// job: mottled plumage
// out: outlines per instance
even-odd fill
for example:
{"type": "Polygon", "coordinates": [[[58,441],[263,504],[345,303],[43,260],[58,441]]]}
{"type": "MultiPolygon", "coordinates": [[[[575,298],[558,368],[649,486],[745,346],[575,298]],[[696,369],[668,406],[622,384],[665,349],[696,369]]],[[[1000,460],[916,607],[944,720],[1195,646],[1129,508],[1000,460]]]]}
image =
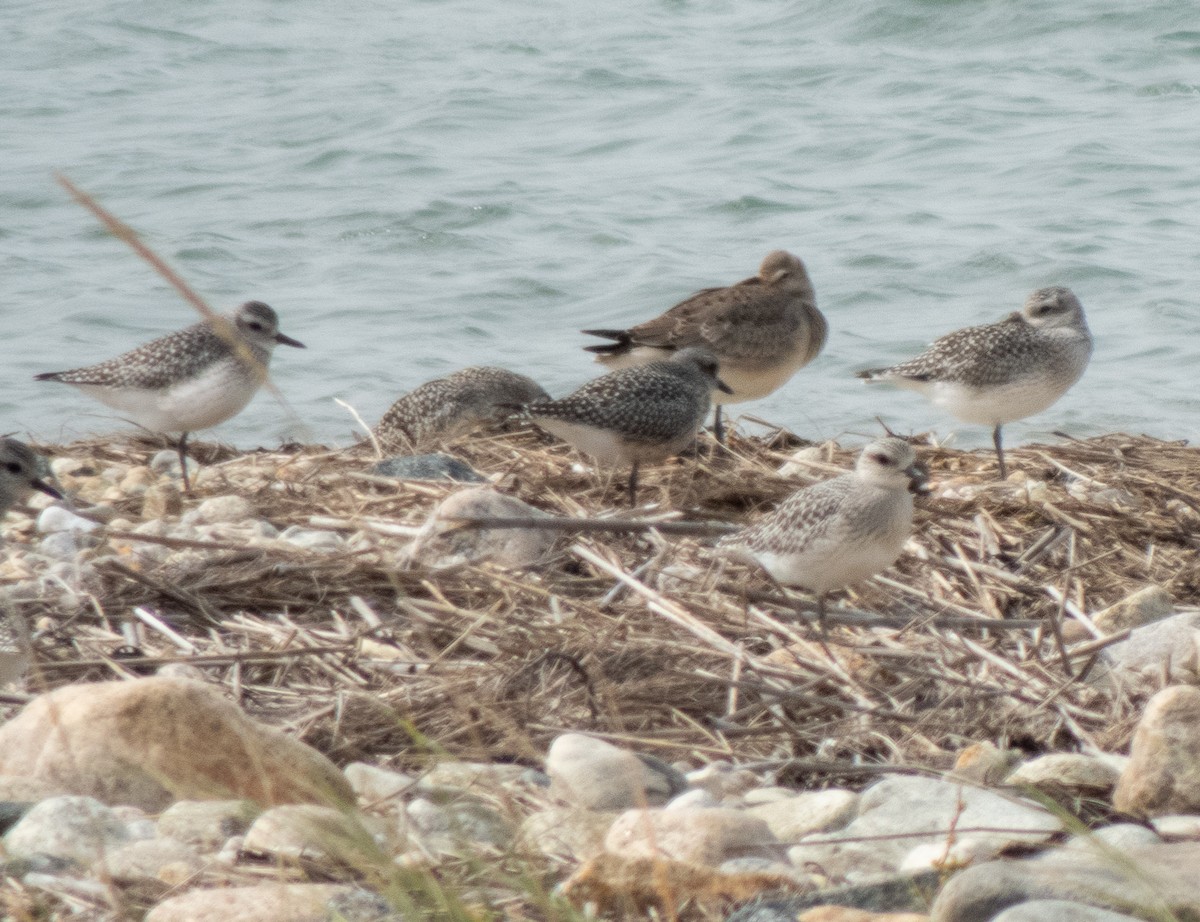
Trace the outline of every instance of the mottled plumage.
{"type": "Polygon", "coordinates": [[[548,432],[568,442],[606,466],[632,464],[629,489],[632,503],[635,497],[639,463],[659,461],[683,449],[692,442],[709,409],[714,389],[725,390],[727,386],[718,375],[718,361],[708,350],[694,347],[679,351],[666,360],[619,370],[588,382],[564,399],[535,402],[524,407],[524,414],[548,432]]]}
{"type": "Polygon", "coordinates": [[[957,330],[935,341],[927,350],[910,360],[891,367],[859,372],[859,376],[871,381],[889,382],[924,393],[931,401],[963,421],[992,426],[1002,477],[1006,474],[1000,431],[1004,424],[1042,412],[1060,398],[1083,374],[1092,353],[1092,340],[1079,299],[1066,287],[1039,288],[1030,294],[1021,313],[1015,313],[997,323],[957,330]]]}
{"type": "Polygon", "coordinates": [[[384,415],[374,430],[375,436],[386,450],[414,449],[433,442],[447,440],[483,424],[510,415],[512,404],[521,405],[549,399],[548,395],[532,378],[501,368],[476,365],[427,382],[397,400],[384,415]]]}
{"type": "Polygon", "coordinates": [[[925,473],[910,445],[900,438],[890,437],[870,443],[861,454],[853,471],[797,491],[757,522],[719,541],[718,548],[758,565],[780,584],[806,588],[818,594],[818,610],[824,631],[824,594],[862,580],[886,568],[897,558],[911,530],[914,492],[924,489],[925,473]]]}
{"type": "Polygon", "coordinates": [[[265,379],[272,350],[279,344],[303,348],[303,344],[279,332],[276,312],[263,302],[249,301],[227,316],[218,326],[206,320],[150,342],[108,361],[67,371],[38,374],[36,380],[52,380],[70,384],[151,431],[180,434],[179,453],[187,487],[185,455],[187,433],[214,426],[234,416],[246,406],[265,379]]]}
{"type": "Polygon", "coordinates": [[[626,330],[587,330],[582,332],[615,340],[609,344],[584,347],[598,354],[597,360],[615,369],[661,359],[675,350],[695,346],[706,347],[716,356],[731,393],[714,395],[719,426],[720,404],[758,399],[773,392],[818,355],[826,341],[828,329],[826,320],[816,306],[815,293],[802,260],[783,250],[771,252],[763,261],[758,275],[730,286],[704,289],[655,318],[626,330]]]}

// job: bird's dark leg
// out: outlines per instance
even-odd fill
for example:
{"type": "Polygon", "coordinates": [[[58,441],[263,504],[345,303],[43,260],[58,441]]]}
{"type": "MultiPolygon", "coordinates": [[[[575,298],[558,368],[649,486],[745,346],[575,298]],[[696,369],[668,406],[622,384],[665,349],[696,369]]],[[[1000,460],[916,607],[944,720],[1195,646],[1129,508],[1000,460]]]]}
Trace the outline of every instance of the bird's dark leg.
{"type": "Polygon", "coordinates": [[[1002,446],[1001,431],[1001,426],[997,425],[993,431],[993,441],[998,458],[1000,479],[1005,480],[1007,476],[1005,460],[1002,446]]]}
{"type": "Polygon", "coordinates": [[[722,416],[722,408],[720,404],[717,404],[714,409],[713,433],[715,438],[718,443],[724,445],[725,441],[725,434],[722,416]]]}
{"type": "Polygon", "coordinates": [[[637,489],[638,481],[638,473],[639,467],[638,462],[634,461],[632,465],[628,486],[629,500],[630,507],[636,506],[637,489]]]}
{"type": "Polygon", "coordinates": [[[816,602],[819,630],[823,642],[828,638],[828,628],[826,612],[826,598],[825,593],[817,593],[816,602]]]}
{"type": "Polygon", "coordinates": [[[181,466],[181,472],[183,484],[183,489],[185,493],[190,493],[190,484],[187,467],[187,458],[186,449],[188,433],[183,431],[179,440],[177,447],[178,456],[181,466]]]}

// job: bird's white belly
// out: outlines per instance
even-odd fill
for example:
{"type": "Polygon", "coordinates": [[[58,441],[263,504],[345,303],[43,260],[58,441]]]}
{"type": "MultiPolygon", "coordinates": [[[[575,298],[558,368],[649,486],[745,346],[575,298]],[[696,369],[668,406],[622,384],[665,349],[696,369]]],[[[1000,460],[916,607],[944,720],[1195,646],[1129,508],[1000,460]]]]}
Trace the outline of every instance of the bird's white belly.
{"type": "Polygon", "coordinates": [[[922,392],[935,404],[964,422],[994,426],[1001,425],[1037,414],[1048,408],[1064,394],[1070,385],[1041,378],[1029,377],[1004,385],[985,388],[977,388],[949,382],[897,382],[922,392]]]}
{"type": "Polygon", "coordinates": [[[754,556],[759,565],[781,584],[801,587],[817,592],[826,592],[859,582],[887,568],[898,558],[905,542],[903,537],[898,541],[873,541],[830,549],[811,548],[799,553],[779,553],[768,551],[757,551],[754,556]]]}
{"type": "Polygon", "coordinates": [[[681,451],[694,440],[695,432],[685,434],[669,442],[647,443],[629,441],[609,430],[552,418],[534,418],[539,426],[592,458],[601,466],[613,467],[640,462],[657,462],[681,451]]]}
{"type": "Polygon", "coordinates": [[[164,389],[76,385],[80,390],[110,407],[144,428],[159,432],[190,432],[212,427],[234,416],[248,404],[258,387],[254,379],[231,361],[219,363],[196,375],[164,389]]]}

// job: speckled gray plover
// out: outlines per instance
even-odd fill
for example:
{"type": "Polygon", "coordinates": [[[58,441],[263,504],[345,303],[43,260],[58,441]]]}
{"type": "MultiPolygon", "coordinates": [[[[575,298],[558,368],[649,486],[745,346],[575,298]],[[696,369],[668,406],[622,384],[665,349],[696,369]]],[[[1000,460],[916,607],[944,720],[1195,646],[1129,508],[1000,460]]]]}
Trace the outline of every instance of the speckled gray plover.
{"type": "Polygon", "coordinates": [[[701,345],[711,350],[720,363],[722,377],[730,387],[730,394],[715,395],[714,432],[723,441],[721,405],[758,399],[775,391],[821,352],[829,332],[826,319],[816,306],[815,293],[802,260],[780,249],[764,257],[758,275],[733,285],[702,290],[653,319],[626,330],[584,330],[586,334],[613,339],[613,343],[584,347],[597,355],[597,360],[615,369],[661,359],[674,350],[701,345]]]}
{"type": "Polygon", "coordinates": [[[214,426],[241,412],[264,381],[272,350],[279,344],[303,348],[303,344],[279,332],[277,315],[271,307],[261,301],[248,301],[216,323],[206,320],[152,341],[108,361],[78,369],[36,375],[36,380],[52,380],[70,384],[106,405],[127,415],[133,422],[153,432],[181,433],[177,446],[185,490],[189,488],[186,460],[186,445],[188,433],[214,426]]]}
{"type": "Polygon", "coordinates": [[[802,587],[816,593],[818,618],[822,634],[826,633],[825,594],[875,575],[896,561],[911,531],[914,493],[925,491],[926,473],[910,444],[895,436],[871,442],[862,452],[853,471],[796,491],[760,520],[720,540],[718,550],[759,566],[781,585],[802,587]]]}
{"type": "Polygon", "coordinates": [[[522,407],[522,415],[596,460],[602,466],[632,465],[628,486],[631,505],[635,503],[639,465],[662,460],[682,450],[693,441],[708,412],[714,390],[728,392],[728,387],[719,375],[719,362],[709,350],[695,346],[678,351],[667,359],[618,370],[588,382],[566,398],[536,402],[522,407]]]}
{"type": "Polygon", "coordinates": [[[373,431],[384,450],[416,449],[433,442],[447,440],[489,422],[502,419],[510,414],[512,405],[523,405],[550,399],[544,389],[529,377],[499,367],[475,366],[457,371],[449,375],[426,382],[400,398],[389,408],[373,431]]]}
{"type": "Polygon", "coordinates": [[[1036,414],[1051,406],[1082,376],[1094,348],[1081,303],[1068,288],[1050,287],[1032,291],[1021,310],[996,323],[961,329],[941,337],[917,357],[891,367],[858,372],[869,381],[887,381],[919,392],[962,421],[992,426],[1001,480],[1007,475],[1000,430],[1004,424],[1036,414]]]}
{"type": "Polygon", "coordinates": [[[40,491],[58,499],[62,498],[60,493],[42,479],[42,458],[24,443],[12,438],[1,438],[0,443],[0,517],[34,490],[40,491]]]}

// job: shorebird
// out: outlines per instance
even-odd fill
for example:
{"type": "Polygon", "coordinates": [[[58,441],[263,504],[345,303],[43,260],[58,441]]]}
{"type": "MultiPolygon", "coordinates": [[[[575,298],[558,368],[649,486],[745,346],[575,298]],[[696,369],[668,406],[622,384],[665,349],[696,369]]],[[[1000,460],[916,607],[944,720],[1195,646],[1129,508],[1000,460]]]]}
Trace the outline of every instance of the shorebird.
{"type": "Polygon", "coordinates": [[[133,422],[149,430],[164,433],[181,433],[177,447],[185,490],[190,489],[185,458],[188,433],[214,426],[241,412],[264,381],[272,350],[279,344],[300,348],[304,345],[278,331],[278,317],[273,309],[261,301],[248,301],[215,323],[206,320],[152,341],[103,363],[71,370],[36,375],[35,380],[52,380],[70,384],[106,405],[127,415],[133,422]]]}
{"type": "Polygon", "coordinates": [[[373,431],[384,450],[413,449],[430,442],[449,439],[490,421],[502,419],[510,414],[512,404],[522,405],[551,399],[542,387],[530,378],[502,368],[475,365],[425,383],[400,398],[389,408],[373,431]]]}
{"type": "Polygon", "coordinates": [[[1027,297],[1023,309],[996,323],[957,330],[937,339],[929,348],[911,360],[889,367],[858,372],[859,378],[889,382],[918,391],[934,403],[965,422],[992,426],[1001,480],[1007,476],[1001,433],[1002,425],[1039,413],[1055,403],[1083,374],[1094,347],[1080,300],[1065,286],[1036,289],[1027,297]]]}
{"type": "Polygon", "coordinates": [[[914,493],[926,491],[926,475],[911,445],[896,436],[871,442],[862,452],[853,471],[796,491],[760,520],[720,540],[718,550],[759,566],[779,584],[804,588],[816,593],[818,618],[823,637],[826,632],[825,595],[878,573],[896,561],[911,531],[914,493]]]}
{"type": "Polygon", "coordinates": [[[62,494],[43,480],[39,469],[42,463],[40,456],[24,443],[12,438],[2,438],[0,442],[0,517],[34,490],[40,491],[58,499],[62,499],[62,494]]]}
{"type": "Polygon", "coordinates": [[[727,393],[730,387],[718,376],[719,362],[709,350],[691,346],[671,355],[668,359],[618,370],[588,382],[566,398],[534,402],[519,408],[522,415],[596,460],[602,466],[632,465],[628,486],[630,505],[635,503],[639,464],[659,461],[682,450],[693,441],[708,412],[714,389],[727,393]]]}
{"type": "Polygon", "coordinates": [[[829,332],[826,319],[816,306],[815,293],[802,260],[790,253],[779,249],[764,257],[758,275],[733,285],[701,290],[657,317],[626,330],[608,329],[584,330],[585,334],[612,339],[612,343],[584,347],[597,355],[597,361],[616,369],[661,359],[678,349],[699,345],[710,349],[720,363],[722,377],[731,388],[728,394],[715,395],[714,431],[718,441],[724,441],[720,405],[754,400],[774,392],[821,352],[829,332]]]}

